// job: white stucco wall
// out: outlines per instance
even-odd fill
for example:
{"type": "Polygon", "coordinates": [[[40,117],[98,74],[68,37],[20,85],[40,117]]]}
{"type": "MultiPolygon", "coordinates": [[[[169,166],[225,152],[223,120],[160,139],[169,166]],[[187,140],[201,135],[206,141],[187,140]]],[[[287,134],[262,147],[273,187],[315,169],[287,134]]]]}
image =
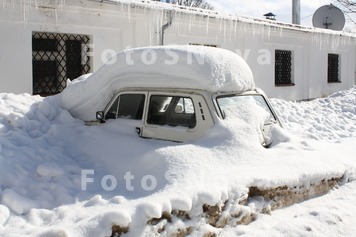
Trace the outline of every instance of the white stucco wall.
{"type": "MultiPolygon", "coordinates": [[[[172,24],[164,33],[164,44],[208,44],[231,50],[243,56],[251,68],[254,74],[256,85],[261,88],[271,97],[282,98],[292,100],[300,100],[325,96],[336,91],[350,88],[355,85],[356,77],[356,37],[340,36],[340,32],[322,32],[310,30],[297,30],[287,26],[272,25],[268,23],[258,24],[241,21],[220,19],[219,17],[208,17],[200,15],[173,12],[172,24]],[[276,87],[274,81],[274,55],[276,49],[292,50],[292,80],[295,85],[291,86],[276,87]],[[340,83],[327,83],[327,53],[335,53],[340,54],[340,83]]],[[[159,44],[160,29],[168,20],[168,11],[161,8],[145,8],[138,6],[134,7],[123,4],[102,4],[98,1],[85,1],[73,0],[66,1],[64,5],[54,5],[53,1],[44,1],[47,5],[29,6],[25,9],[15,4],[6,4],[0,8],[0,33],[1,37],[0,52],[0,92],[27,93],[32,93],[32,32],[46,32],[89,35],[92,43],[92,70],[97,70],[111,53],[129,48],[159,44]]]]}
{"type": "Polygon", "coordinates": [[[340,32],[333,32],[331,31],[323,33],[310,31],[300,31],[287,28],[279,28],[268,25],[253,25],[240,22],[235,26],[233,22],[231,27],[228,21],[226,23],[217,19],[213,19],[209,21],[209,28],[205,25],[203,20],[187,17],[175,17],[171,27],[166,32],[164,41],[168,44],[184,44],[193,43],[214,45],[231,50],[241,55],[247,62],[251,68],[254,74],[256,85],[261,88],[271,97],[283,98],[290,100],[302,100],[326,96],[337,91],[347,89],[355,85],[355,62],[356,42],[355,38],[344,36],[340,36],[340,32]],[[275,49],[283,50],[288,50],[292,51],[292,81],[295,86],[275,86],[275,65],[275,49]],[[328,83],[327,80],[328,53],[340,54],[340,83],[328,83]]]}
{"type": "MultiPolygon", "coordinates": [[[[92,3],[85,8],[81,5],[65,5],[58,8],[28,7],[25,20],[21,7],[10,4],[4,7],[0,7],[0,33],[1,37],[0,52],[0,92],[25,93],[32,93],[32,32],[42,32],[89,35],[91,39],[91,65],[93,71],[97,70],[103,63],[105,59],[105,55],[110,56],[113,51],[120,51],[125,49],[126,45],[131,45],[133,34],[132,32],[136,30],[134,23],[116,13],[115,9],[109,11],[105,8],[108,6],[92,3]]],[[[78,3],[74,1],[70,3],[78,3]]]]}

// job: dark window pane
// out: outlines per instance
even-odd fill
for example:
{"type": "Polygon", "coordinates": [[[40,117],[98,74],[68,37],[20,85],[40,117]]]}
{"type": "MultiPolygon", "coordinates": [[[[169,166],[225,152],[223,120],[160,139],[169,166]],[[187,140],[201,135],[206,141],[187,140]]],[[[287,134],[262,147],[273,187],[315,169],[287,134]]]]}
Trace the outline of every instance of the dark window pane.
{"type": "Polygon", "coordinates": [[[283,50],[276,50],[275,53],[275,84],[291,84],[292,82],[291,78],[292,76],[292,53],[291,51],[283,50]]]}
{"type": "Polygon", "coordinates": [[[119,104],[117,118],[135,119],[138,120],[142,119],[144,105],[145,99],[145,95],[139,94],[123,94],[125,95],[120,95],[119,100],[119,104]]]}
{"type": "Polygon", "coordinates": [[[66,46],[66,77],[72,80],[82,75],[81,56],[81,46],[82,42],[77,40],[68,40],[65,42],[66,46]]]}
{"type": "Polygon", "coordinates": [[[33,61],[33,93],[36,94],[44,94],[46,95],[51,94],[57,91],[58,78],[57,77],[57,62],[55,61],[45,61],[39,60],[41,61],[33,61]]]}
{"type": "Polygon", "coordinates": [[[37,38],[33,38],[32,41],[32,51],[58,51],[58,43],[57,39],[38,38],[37,38]]]}
{"type": "Polygon", "coordinates": [[[111,106],[109,110],[108,110],[106,114],[105,119],[115,119],[117,118],[117,114],[118,104],[119,98],[117,98],[111,106]]]}
{"type": "Polygon", "coordinates": [[[339,55],[337,54],[328,54],[328,82],[339,82],[339,55]]]}

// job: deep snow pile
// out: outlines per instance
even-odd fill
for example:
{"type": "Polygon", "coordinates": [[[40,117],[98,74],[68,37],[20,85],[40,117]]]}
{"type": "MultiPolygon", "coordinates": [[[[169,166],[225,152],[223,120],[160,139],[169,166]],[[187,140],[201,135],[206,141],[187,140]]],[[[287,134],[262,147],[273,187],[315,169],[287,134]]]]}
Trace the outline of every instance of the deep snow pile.
{"type": "Polygon", "coordinates": [[[220,236],[228,237],[243,236],[294,236],[318,236],[322,237],[329,236],[356,236],[356,230],[355,222],[356,210],[355,200],[356,194],[356,182],[354,181],[332,190],[326,195],[305,201],[301,203],[293,205],[289,207],[274,211],[271,215],[260,215],[256,221],[248,225],[241,225],[233,228],[227,227],[220,232],[220,236]]]}
{"type": "Polygon", "coordinates": [[[339,140],[343,138],[356,137],[356,91],[355,93],[356,87],[353,87],[352,89],[335,93],[327,98],[317,99],[306,102],[288,102],[283,100],[271,99],[271,101],[280,118],[285,122],[285,127],[290,131],[303,137],[313,138],[319,140],[339,140]]]}
{"type": "Polygon", "coordinates": [[[286,130],[279,129],[273,130],[274,142],[269,150],[261,147],[251,125],[255,122],[251,113],[237,121],[220,121],[207,137],[192,144],[182,144],[139,138],[134,131],[126,130],[123,121],[111,121],[105,124],[89,127],[60,107],[59,97],[41,98],[36,96],[0,94],[0,236],[111,236],[111,225],[129,226],[128,236],[151,236],[158,232],[159,226],[145,225],[152,218],[160,218],[163,212],[178,210],[187,212],[191,219],[185,222],[180,219],[173,219],[170,226],[160,232],[164,235],[193,225],[192,236],[199,236],[206,232],[230,234],[229,228],[223,230],[207,225],[202,214],[202,204],[214,205],[230,200],[226,213],[253,212],[257,207],[240,205],[237,201],[247,195],[247,188],[251,186],[266,187],[309,185],[328,178],[344,176],[344,180],[352,181],[356,178],[355,102],[356,87],[316,101],[299,103],[274,100],[275,107],[282,115],[286,130]],[[325,131],[319,127],[320,123],[307,123],[314,120],[324,121],[321,113],[309,113],[321,105],[332,112],[329,117],[337,116],[338,127],[329,125],[325,131]],[[308,138],[314,133],[336,141],[320,141],[308,138]],[[288,130],[302,135],[303,137],[292,135],[288,130]],[[299,128],[295,121],[300,122],[299,128]]]}

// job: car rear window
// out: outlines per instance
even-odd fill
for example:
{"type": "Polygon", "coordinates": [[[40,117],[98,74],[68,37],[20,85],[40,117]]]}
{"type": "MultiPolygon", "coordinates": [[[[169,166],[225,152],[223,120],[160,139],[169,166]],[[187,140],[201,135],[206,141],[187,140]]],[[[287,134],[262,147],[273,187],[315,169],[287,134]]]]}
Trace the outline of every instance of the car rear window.
{"type": "Polygon", "coordinates": [[[157,95],[152,95],[150,98],[149,111],[148,109],[147,123],[150,124],[162,125],[177,126],[192,128],[196,126],[196,117],[192,99],[188,97],[175,96],[157,95]]]}

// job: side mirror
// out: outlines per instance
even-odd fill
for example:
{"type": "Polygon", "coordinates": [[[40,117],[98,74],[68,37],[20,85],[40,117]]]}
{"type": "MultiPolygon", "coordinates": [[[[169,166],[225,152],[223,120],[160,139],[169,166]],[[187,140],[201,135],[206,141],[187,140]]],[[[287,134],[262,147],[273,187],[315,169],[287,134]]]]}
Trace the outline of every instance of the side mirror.
{"type": "Polygon", "coordinates": [[[97,112],[96,113],[96,119],[100,121],[100,123],[104,123],[105,122],[104,117],[105,119],[104,112],[103,111],[99,111],[97,112]]]}
{"type": "Polygon", "coordinates": [[[138,127],[136,127],[136,131],[139,137],[142,137],[142,128],[138,127]]]}

